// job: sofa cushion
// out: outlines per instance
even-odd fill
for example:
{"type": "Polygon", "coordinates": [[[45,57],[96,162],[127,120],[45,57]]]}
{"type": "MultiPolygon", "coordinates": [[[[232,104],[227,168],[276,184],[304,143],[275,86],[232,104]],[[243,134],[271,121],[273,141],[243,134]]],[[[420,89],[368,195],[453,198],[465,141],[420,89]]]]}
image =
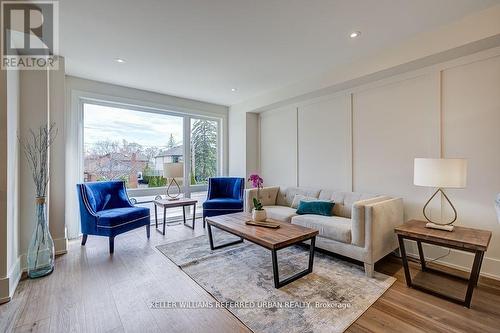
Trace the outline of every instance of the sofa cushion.
{"type": "Polygon", "coordinates": [[[268,218],[284,222],[290,222],[290,221],[292,217],[297,215],[295,209],[289,207],[283,206],[264,206],[268,218]]]}
{"type": "Polygon", "coordinates": [[[286,188],[280,188],[277,197],[276,204],[280,206],[286,206],[291,207],[296,194],[307,196],[305,197],[311,197],[318,198],[320,191],[319,189],[305,188],[291,187],[286,188]]]}
{"type": "Polygon", "coordinates": [[[319,235],[318,236],[344,243],[350,244],[352,239],[351,234],[351,219],[335,216],[305,215],[300,215],[292,217],[291,222],[293,224],[315,229],[319,231],[319,235]]]}
{"type": "Polygon", "coordinates": [[[210,199],[203,202],[203,208],[206,209],[243,209],[243,201],[238,199],[230,198],[213,198],[215,199],[210,199]]]}
{"type": "Polygon", "coordinates": [[[370,199],[378,196],[377,195],[364,193],[350,192],[343,192],[328,190],[321,190],[318,197],[321,200],[332,200],[335,204],[333,211],[334,215],[347,218],[351,218],[352,209],[353,203],[362,200],[370,199]]]}

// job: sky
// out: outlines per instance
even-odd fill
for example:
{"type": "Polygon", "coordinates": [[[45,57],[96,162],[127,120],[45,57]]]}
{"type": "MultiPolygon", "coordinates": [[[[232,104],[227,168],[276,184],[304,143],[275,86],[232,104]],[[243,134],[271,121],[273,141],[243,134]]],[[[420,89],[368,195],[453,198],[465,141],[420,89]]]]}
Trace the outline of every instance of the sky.
{"type": "Polygon", "coordinates": [[[121,142],[123,139],[145,146],[154,146],[165,147],[167,144],[171,133],[177,144],[181,144],[183,135],[183,118],[174,116],[146,112],[136,111],[92,104],[84,104],[84,137],[85,147],[99,141],[109,140],[121,142]]]}

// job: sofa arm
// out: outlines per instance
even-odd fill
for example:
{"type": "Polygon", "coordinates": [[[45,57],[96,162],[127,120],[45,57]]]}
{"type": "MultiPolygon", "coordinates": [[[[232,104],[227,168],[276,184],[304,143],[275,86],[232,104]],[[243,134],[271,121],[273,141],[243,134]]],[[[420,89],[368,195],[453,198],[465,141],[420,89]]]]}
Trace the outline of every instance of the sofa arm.
{"type": "Polygon", "coordinates": [[[365,246],[368,255],[367,262],[374,263],[386,255],[398,248],[398,243],[393,228],[404,223],[404,211],[403,200],[400,198],[393,199],[377,202],[365,205],[365,246]]]}
{"type": "MultiPolygon", "coordinates": [[[[265,187],[260,190],[260,199],[264,207],[265,206],[269,206],[276,205],[276,200],[279,190],[279,186],[274,187],[265,187]]],[[[253,198],[257,198],[257,191],[256,187],[251,189],[245,189],[245,212],[251,212],[253,207],[253,198]]]]}
{"type": "Polygon", "coordinates": [[[352,223],[351,230],[351,237],[352,239],[351,244],[362,247],[366,246],[365,245],[365,205],[388,200],[393,198],[386,196],[378,196],[373,198],[362,200],[356,202],[352,205],[351,216],[352,223]]]}

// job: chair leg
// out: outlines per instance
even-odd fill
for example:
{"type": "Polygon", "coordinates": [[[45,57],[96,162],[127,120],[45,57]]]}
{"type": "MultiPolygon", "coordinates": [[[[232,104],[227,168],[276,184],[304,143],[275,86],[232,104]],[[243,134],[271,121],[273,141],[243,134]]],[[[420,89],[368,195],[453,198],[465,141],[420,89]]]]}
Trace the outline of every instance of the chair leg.
{"type": "Polygon", "coordinates": [[[114,252],[114,237],[109,237],[109,250],[110,254],[113,254],[114,252]]]}
{"type": "Polygon", "coordinates": [[[150,225],[148,225],[150,224],[146,225],[146,231],[147,237],[149,240],[150,236],[150,225]]]}
{"type": "Polygon", "coordinates": [[[205,216],[203,218],[203,228],[207,227],[206,226],[206,223],[205,216]]]}
{"type": "Polygon", "coordinates": [[[88,235],[87,234],[83,234],[81,244],[83,247],[86,243],[88,235]]]}

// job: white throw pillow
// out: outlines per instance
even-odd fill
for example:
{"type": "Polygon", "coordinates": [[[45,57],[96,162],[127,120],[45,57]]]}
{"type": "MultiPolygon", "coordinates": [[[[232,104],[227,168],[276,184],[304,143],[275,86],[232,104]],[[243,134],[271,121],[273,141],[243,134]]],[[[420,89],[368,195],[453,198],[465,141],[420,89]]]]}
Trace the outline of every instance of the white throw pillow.
{"type": "Polygon", "coordinates": [[[318,198],[305,196],[304,195],[296,194],[292,202],[291,208],[297,209],[300,203],[300,201],[306,201],[306,202],[310,201],[314,201],[318,200],[318,198]]]}

